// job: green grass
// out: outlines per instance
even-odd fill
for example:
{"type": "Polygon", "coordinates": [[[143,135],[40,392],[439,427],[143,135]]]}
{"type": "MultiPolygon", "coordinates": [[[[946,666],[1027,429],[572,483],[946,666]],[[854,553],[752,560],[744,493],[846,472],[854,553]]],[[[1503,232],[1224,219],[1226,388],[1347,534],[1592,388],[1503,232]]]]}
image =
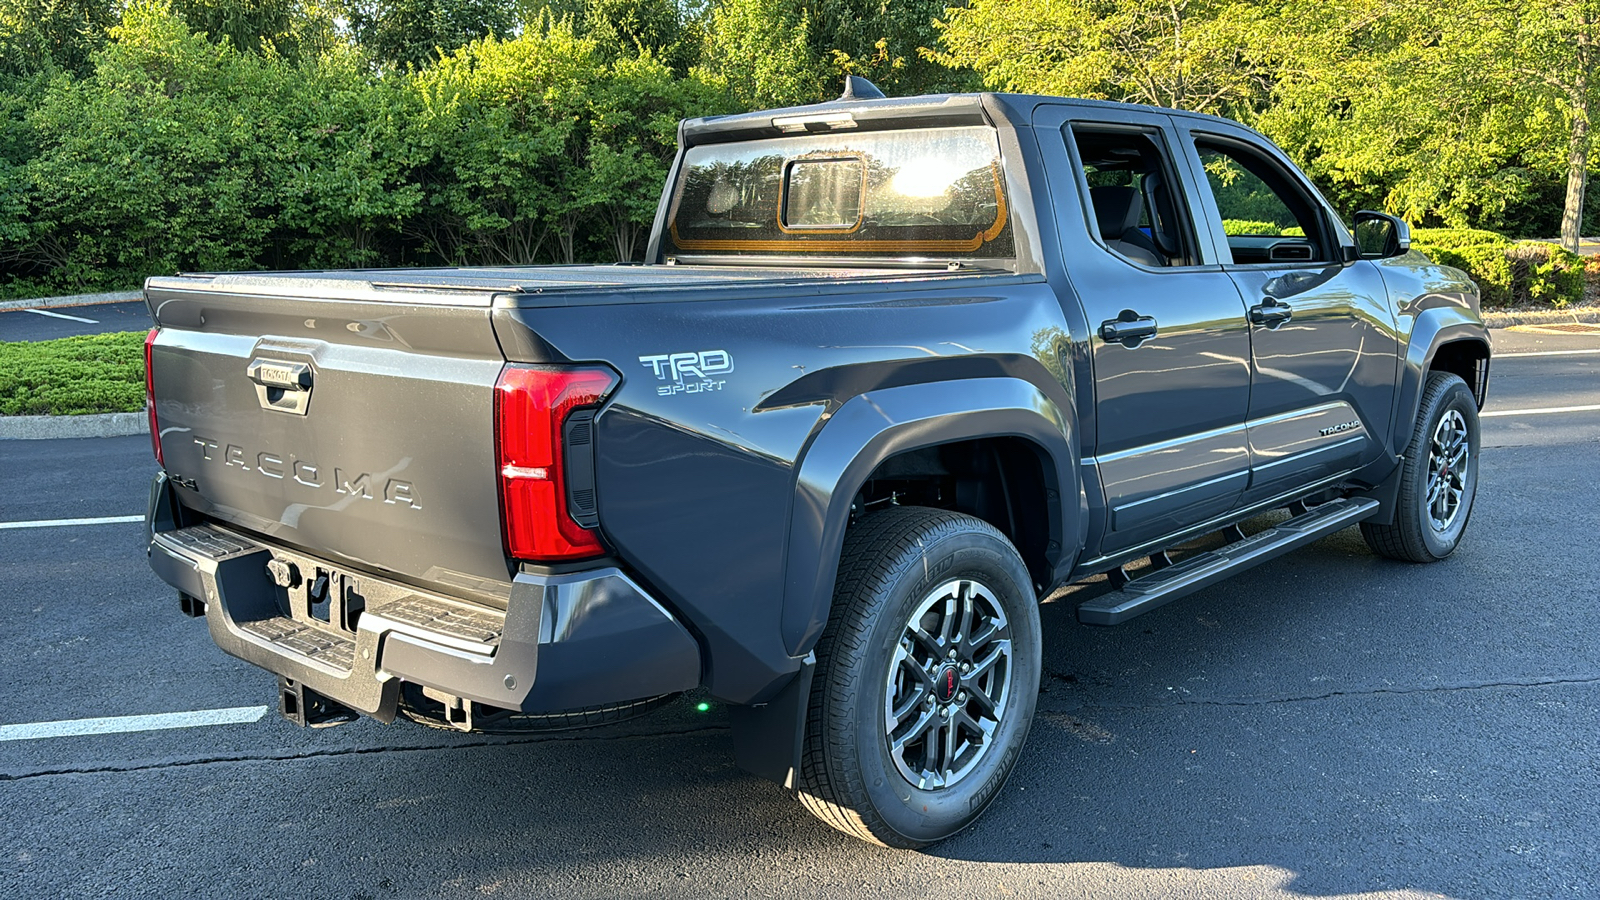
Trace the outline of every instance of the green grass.
{"type": "Polygon", "coordinates": [[[0,342],[0,415],[66,415],[142,411],[145,397],[143,350],[144,332],[125,332],[33,342],[0,342]]]}

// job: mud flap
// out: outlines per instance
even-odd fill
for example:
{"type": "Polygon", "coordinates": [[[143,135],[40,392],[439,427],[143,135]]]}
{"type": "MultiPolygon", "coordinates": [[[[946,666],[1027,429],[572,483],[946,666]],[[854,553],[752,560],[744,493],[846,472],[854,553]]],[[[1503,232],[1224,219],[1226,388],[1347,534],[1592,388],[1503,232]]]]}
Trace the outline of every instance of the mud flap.
{"type": "Polygon", "coordinates": [[[793,791],[798,785],[797,776],[805,732],[805,726],[816,662],[815,653],[808,653],[794,677],[767,703],[754,706],[736,706],[729,709],[736,763],[751,774],[776,782],[793,791]]]}

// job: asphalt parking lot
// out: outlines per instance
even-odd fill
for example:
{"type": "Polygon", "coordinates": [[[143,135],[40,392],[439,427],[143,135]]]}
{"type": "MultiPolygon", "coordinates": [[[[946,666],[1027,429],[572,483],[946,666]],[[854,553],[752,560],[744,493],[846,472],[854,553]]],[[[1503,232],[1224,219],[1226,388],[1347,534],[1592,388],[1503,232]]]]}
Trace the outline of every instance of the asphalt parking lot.
{"type": "MultiPolygon", "coordinates": [[[[272,678],[221,653],[146,566],[139,524],[127,522],[0,529],[0,896],[305,897],[1100,897],[1600,897],[1600,477],[1600,338],[1497,332],[1478,503],[1462,550],[1443,564],[1415,567],[1375,558],[1353,528],[1113,630],[1077,626],[1070,594],[1045,604],[1047,678],[1033,734],[1010,786],[974,829],[920,854],[856,843],[813,820],[779,789],[734,768],[724,711],[697,712],[692,697],[625,726],[553,736],[498,739],[363,722],[322,731],[296,729],[276,717],[272,678]],[[41,722],[220,710],[225,724],[47,738],[41,722]]],[[[0,523],[140,515],[153,466],[147,437],[0,442],[0,523]]]]}
{"type": "Polygon", "coordinates": [[[146,330],[151,326],[148,310],[143,301],[124,302],[54,308],[0,311],[0,341],[28,341],[45,340],[77,335],[146,330]]]}

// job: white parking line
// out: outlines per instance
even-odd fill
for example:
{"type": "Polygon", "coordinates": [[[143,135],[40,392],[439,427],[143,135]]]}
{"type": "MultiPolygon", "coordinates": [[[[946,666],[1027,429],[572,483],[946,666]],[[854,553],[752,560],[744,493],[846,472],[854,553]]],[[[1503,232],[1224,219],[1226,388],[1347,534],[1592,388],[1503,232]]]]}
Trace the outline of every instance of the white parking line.
{"type": "Polygon", "coordinates": [[[1573,406],[1489,411],[1480,413],[1480,418],[1550,414],[1577,412],[1600,411],[1600,404],[1573,406]]]}
{"type": "Polygon", "coordinates": [[[1582,355],[1593,355],[1600,354],[1600,348],[1580,349],[1499,353],[1492,355],[1494,360],[1513,358],[1525,358],[1582,355]]]}
{"type": "Polygon", "coordinates": [[[0,742],[86,735],[124,733],[218,725],[253,723],[261,719],[267,711],[267,706],[254,706],[184,712],[70,720],[0,726],[0,742]]]}
{"type": "Polygon", "coordinates": [[[108,517],[0,522],[0,530],[13,529],[92,525],[143,522],[146,518],[142,515],[108,517]]]}
{"type": "Polygon", "coordinates": [[[48,310],[38,309],[28,309],[24,311],[45,316],[91,324],[99,324],[98,320],[54,312],[48,310]]]}

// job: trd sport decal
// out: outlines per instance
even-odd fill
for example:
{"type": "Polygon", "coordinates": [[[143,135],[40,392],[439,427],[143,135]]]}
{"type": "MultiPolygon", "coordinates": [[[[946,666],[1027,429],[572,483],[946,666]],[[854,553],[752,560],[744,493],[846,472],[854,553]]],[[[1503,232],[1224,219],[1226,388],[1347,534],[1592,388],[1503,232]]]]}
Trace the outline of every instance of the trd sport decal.
{"type": "Polygon", "coordinates": [[[651,369],[659,381],[665,382],[656,387],[659,396],[702,393],[723,390],[727,380],[714,377],[734,371],[731,354],[724,350],[705,350],[701,351],[639,356],[639,362],[651,369]]]}

